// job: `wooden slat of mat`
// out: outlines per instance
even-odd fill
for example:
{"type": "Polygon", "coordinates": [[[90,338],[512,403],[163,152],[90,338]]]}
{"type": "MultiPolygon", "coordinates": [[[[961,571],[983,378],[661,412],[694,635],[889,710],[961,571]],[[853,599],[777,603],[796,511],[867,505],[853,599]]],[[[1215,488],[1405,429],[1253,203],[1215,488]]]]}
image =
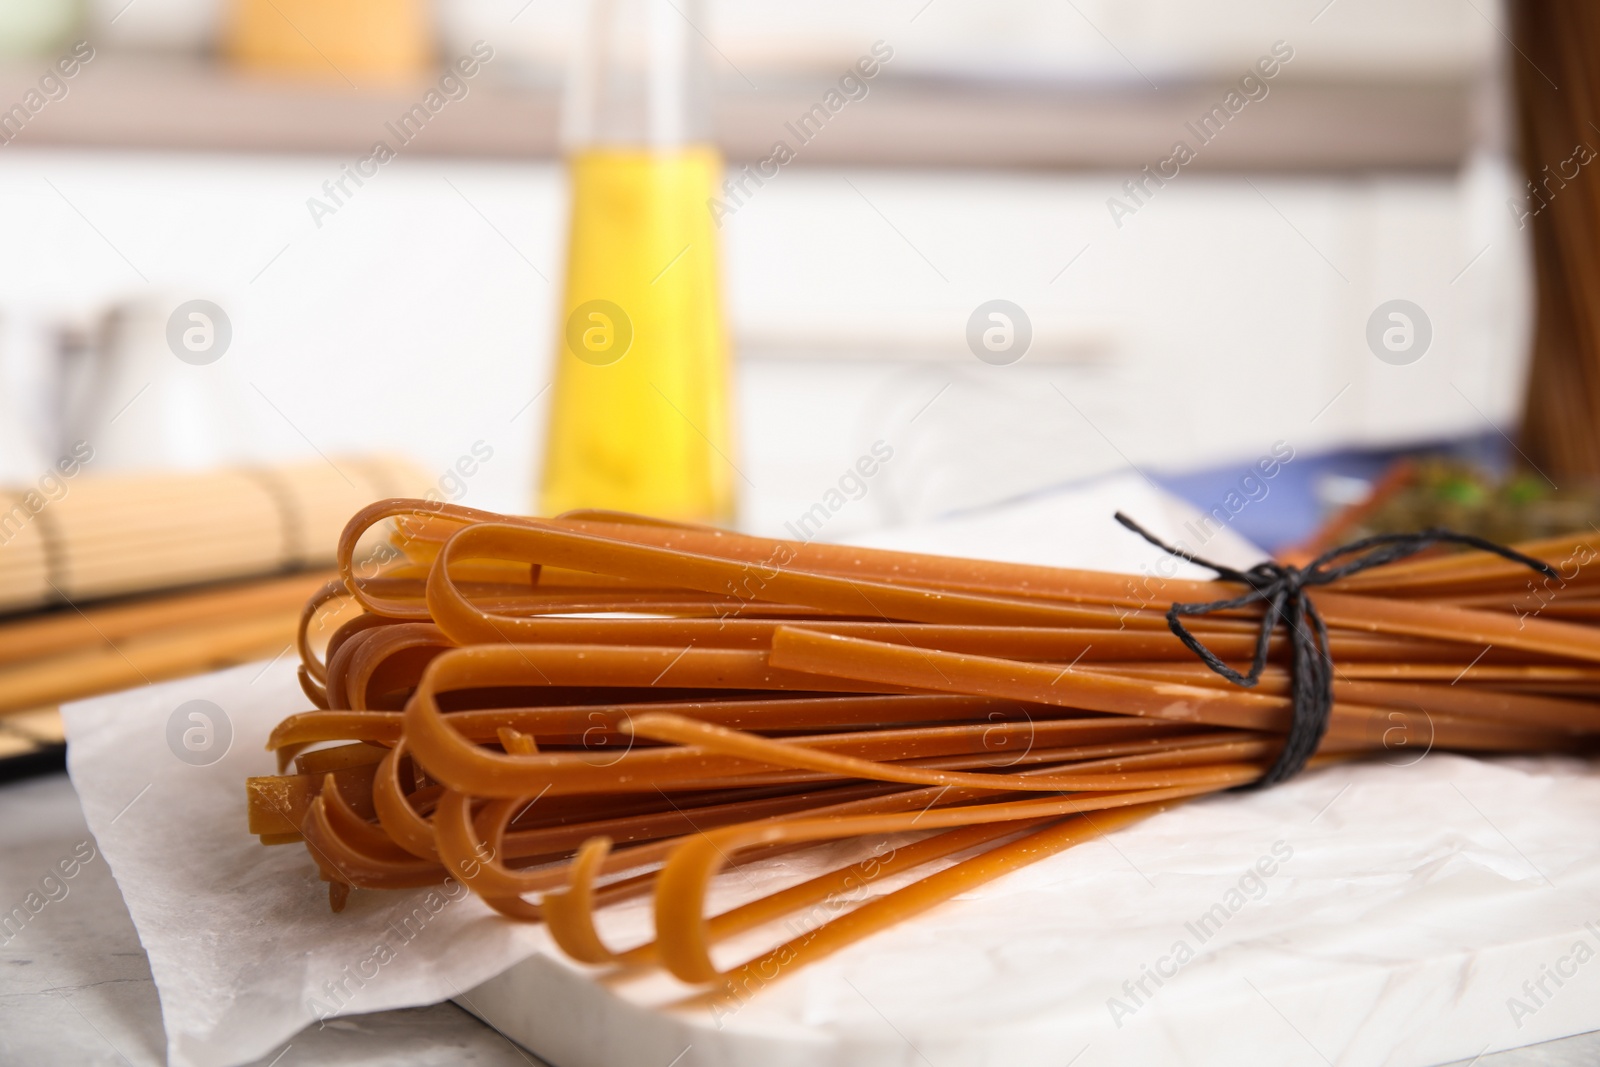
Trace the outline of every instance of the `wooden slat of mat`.
{"type": "Polygon", "coordinates": [[[0,624],[0,666],[37,660],[43,657],[98,647],[103,648],[129,638],[176,626],[278,613],[299,607],[336,572],[320,570],[151,597],[114,605],[77,610],[70,608],[0,624]]]}
{"type": "Polygon", "coordinates": [[[194,626],[185,626],[76,651],[0,669],[0,715],[191,674],[278,654],[291,648],[297,631],[300,608],[290,610],[255,614],[232,621],[216,621],[194,626]]]}
{"type": "Polygon", "coordinates": [[[64,730],[58,708],[51,706],[0,717],[0,783],[43,773],[50,773],[64,769],[65,761],[64,730]]]}

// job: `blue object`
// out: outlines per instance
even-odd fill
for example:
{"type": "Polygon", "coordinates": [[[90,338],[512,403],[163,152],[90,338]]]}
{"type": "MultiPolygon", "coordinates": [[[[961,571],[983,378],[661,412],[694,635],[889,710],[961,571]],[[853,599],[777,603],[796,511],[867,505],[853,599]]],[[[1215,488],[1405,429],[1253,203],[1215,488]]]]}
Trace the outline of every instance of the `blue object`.
{"type": "Polygon", "coordinates": [[[1496,433],[1394,449],[1346,449],[1317,454],[1297,453],[1270,477],[1263,477],[1254,458],[1228,466],[1185,472],[1149,472],[1158,485],[1216,519],[1227,516],[1227,526],[1246,539],[1272,553],[1308,540],[1337,509],[1321,490],[1337,479],[1355,479],[1372,484],[1397,460],[1408,455],[1442,455],[1481,466],[1491,473],[1501,473],[1508,467],[1512,448],[1505,438],[1496,433]]]}

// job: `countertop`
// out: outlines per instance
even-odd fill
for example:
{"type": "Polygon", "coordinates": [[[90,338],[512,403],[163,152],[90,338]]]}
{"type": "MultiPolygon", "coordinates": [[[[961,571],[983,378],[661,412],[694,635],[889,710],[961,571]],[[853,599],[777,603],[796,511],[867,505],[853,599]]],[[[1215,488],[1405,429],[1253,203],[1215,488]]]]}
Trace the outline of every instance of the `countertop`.
{"type": "MultiPolygon", "coordinates": [[[[0,931],[0,1064],[59,1064],[140,1066],[163,1063],[165,1044],[156,990],[138,937],[107,864],[97,854],[66,885],[67,895],[48,903],[14,938],[0,931]]],[[[320,1030],[312,1027],[258,1063],[276,1066],[402,1064],[419,1066],[476,1065],[483,1067],[549,1067],[450,1002],[436,1006],[337,1019],[320,1030]]],[[[44,874],[89,836],[75,792],[64,773],[0,786],[0,898],[7,912],[37,887],[44,874]]]]}
{"type": "MultiPolygon", "coordinates": [[[[156,992],[135,931],[107,865],[97,854],[66,885],[66,895],[48,902],[15,937],[0,932],[0,1064],[162,1064],[164,1041],[156,992]]],[[[533,1057],[452,1003],[339,1019],[322,1029],[310,1028],[258,1064],[267,1067],[292,1067],[296,1064],[360,1065],[375,1064],[560,1067],[533,1057]]],[[[76,795],[64,773],[0,786],[0,901],[6,911],[21,903],[47,871],[89,837],[76,795]]],[[[1451,1067],[1574,1067],[1600,1062],[1600,1031],[1483,1057],[1451,1067]]]]}

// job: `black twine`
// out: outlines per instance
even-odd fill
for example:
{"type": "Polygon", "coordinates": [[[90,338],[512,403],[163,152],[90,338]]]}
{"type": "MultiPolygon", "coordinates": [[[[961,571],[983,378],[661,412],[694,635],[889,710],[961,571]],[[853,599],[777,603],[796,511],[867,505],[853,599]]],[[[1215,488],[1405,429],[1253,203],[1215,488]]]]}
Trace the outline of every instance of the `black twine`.
{"type": "Polygon", "coordinates": [[[1266,664],[1271,635],[1281,619],[1287,628],[1291,647],[1291,721],[1285,744],[1274,764],[1254,786],[1266,788],[1296,776],[1316,750],[1327,729],[1332,709],[1332,665],[1326,627],[1307,593],[1307,587],[1329,584],[1345,577],[1406,558],[1436,544],[1455,543],[1490,552],[1559,580],[1558,571],[1550,564],[1480,537],[1434,528],[1411,534],[1381,534],[1363,538],[1322,554],[1304,568],[1268,560],[1242,571],[1204,559],[1162,541],[1119,511],[1117,521],[1167,553],[1216,572],[1220,579],[1250,587],[1242,596],[1203,603],[1173,603],[1166,615],[1171,631],[1211,669],[1241,687],[1255,687],[1266,664]],[[1265,604],[1251,670],[1241,675],[1200,642],[1181,622],[1181,616],[1197,616],[1246,606],[1258,602],[1265,604]],[[1341,557],[1356,557],[1336,564],[1341,557]]]}

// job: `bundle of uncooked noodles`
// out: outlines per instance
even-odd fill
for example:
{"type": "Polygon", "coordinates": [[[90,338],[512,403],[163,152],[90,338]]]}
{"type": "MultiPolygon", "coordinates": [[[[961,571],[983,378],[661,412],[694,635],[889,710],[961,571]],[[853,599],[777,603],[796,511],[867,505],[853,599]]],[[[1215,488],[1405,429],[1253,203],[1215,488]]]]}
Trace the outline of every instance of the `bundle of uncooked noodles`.
{"type": "MultiPolygon", "coordinates": [[[[1275,634],[1261,685],[1242,689],[1205,667],[1168,629],[1168,604],[1236,596],[1238,586],[767,539],[614,513],[577,511],[555,519],[510,517],[410,499],[371,505],[351,520],[338,547],[341,576],[308,604],[301,629],[302,685],[316,709],[288,716],[270,737],[282,774],[249,780],[251,830],[269,844],[303,840],[338,910],[351,889],[395,889],[461,882],[506,917],[545,923],[562,949],[585,963],[655,964],[716,996],[748,990],[994,878],[1189,798],[1251,784],[1275,759],[1290,717],[1287,645],[1275,634]],[[707,889],[722,869],[858,837],[894,845],[715,915],[706,915],[707,889]],[[822,905],[829,919],[728,970],[712,961],[714,943],[822,905]],[[654,900],[655,940],[609,947],[595,927],[597,909],[646,894],[654,900]]],[[[1435,554],[1375,568],[1314,590],[1334,664],[1332,719],[1312,765],[1377,753],[1586,751],[1600,732],[1600,575],[1589,536],[1519,546],[1555,568],[1555,579],[1482,551],[1435,554]]],[[[1248,609],[1189,618],[1191,631],[1224,659],[1248,662],[1257,645],[1261,611],[1248,609]]]]}

